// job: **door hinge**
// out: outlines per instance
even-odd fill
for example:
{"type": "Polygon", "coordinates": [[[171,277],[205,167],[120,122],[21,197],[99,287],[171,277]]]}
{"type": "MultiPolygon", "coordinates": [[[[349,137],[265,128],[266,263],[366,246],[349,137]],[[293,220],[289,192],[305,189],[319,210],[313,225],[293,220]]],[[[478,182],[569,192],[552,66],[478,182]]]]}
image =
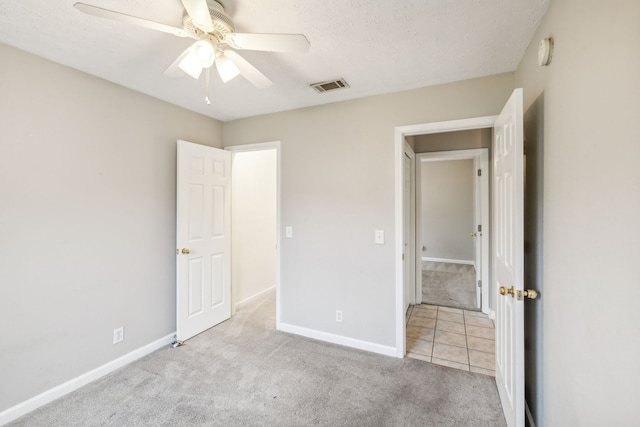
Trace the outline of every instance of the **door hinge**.
{"type": "Polygon", "coordinates": [[[478,287],[480,287],[481,289],[482,285],[482,280],[478,280],[478,287]]]}
{"type": "Polygon", "coordinates": [[[477,172],[477,176],[482,176],[482,172],[481,169],[478,169],[477,172]]]}

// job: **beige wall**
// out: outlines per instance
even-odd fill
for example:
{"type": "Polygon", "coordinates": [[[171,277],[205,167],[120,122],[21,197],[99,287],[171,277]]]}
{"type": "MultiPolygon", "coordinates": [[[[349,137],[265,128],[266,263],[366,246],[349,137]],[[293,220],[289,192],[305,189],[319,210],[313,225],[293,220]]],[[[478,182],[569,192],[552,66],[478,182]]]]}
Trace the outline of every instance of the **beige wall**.
{"type": "Polygon", "coordinates": [[[176,139],[184,139],[203,144],[221,147],[222,123],[0,44],[0,235],[2,254],[0,258],[0,323],[3,327],[0,355],[0,412],[25,400],[165,336],[175,331],[175,185],[176,139]],[[125,342],[112,345],[113,328],[125,326],[125,342]]]}
{"type": "Polygon", "coordinates": [[[639,329],[640,321],[640,283],[636,266],[640,257],[640,175],[637,164],[640,157],[640,134],[637,127],[640,109],[640,2],[633,0],[597,1],[553,0],[516,73],[516,84],[524,88],[525,110],[540,109],[540,116],[533,125],[544,124],[541,139],[544,145],[543,192],[544,196],[542,237],[544,241],[542,280],[544,284],[541,339],[537,345],[544,389],[536,420],[538,425],[553,426],[635,425],[638,421],[637,413],[640,349],[639,329]],[[550,36],[554,37],[555,49],[552,65],[543,68],[535,65],[538,40],[550,36]]]}
{"type": "Polygon", "coordinates": [[[484,129],[479,129],[431,134],[411,136],[413,143],[412,147],[416,153],[457,150],[481,148],[491,148],[492,144],[492,128],[486,128],[484,129]]]}
{"type": "Polygon", "coordinates": [[[277,169],[277,153],[276,149],[245,152],[237,152],[233,154],[232,183],[232,285],[234,305],[240,304],[276,286],[276,243],[277,169]]]}
{"type": "Polygon", "coordinates": [[[282,205],[282,226],[293,226],[293,239],[282,239],[281,322],[299,327],[384,346],[395,347],[394,182],[394,128],[398,126],[493,115],[498,114],[514,87],[513,74],[505,74],[485,78],[274,114],[228,122],[223,126],[225,146],[276,140],[281,141],[282,205]],[[384,245],[374,244],[374,232],[377,228],[385,230],[386,241],[384,245]],[[336,309],[343,310],[343,323],[334,322],[336,309]]]}

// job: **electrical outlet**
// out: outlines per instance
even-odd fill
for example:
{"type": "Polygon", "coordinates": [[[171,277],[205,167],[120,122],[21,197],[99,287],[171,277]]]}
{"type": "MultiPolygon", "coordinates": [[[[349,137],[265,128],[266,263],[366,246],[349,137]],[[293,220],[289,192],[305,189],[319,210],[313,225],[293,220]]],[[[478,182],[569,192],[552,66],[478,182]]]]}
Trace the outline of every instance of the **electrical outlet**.
{"type": "Polygon", "coordinates": [[[343,320],[342,311],[340,310],[336,310],[336,322],[342,322],[343,320]]]}
{"type": "Polygon", "coordinates": [[[124,339],[124,327],[120,327],[118,328],[113,330],[113,344],[116,344],[123,341],[124,339]]]}

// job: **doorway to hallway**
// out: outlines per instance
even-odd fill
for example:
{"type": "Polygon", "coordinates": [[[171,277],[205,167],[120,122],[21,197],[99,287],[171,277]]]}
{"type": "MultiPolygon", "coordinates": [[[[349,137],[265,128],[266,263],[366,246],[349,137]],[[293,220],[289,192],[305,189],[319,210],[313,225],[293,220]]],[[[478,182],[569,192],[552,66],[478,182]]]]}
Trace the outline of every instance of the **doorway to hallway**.
{"type": "MultiPolygon", "coordinates": [[[[244,306],[257,299],[275,292],[278,303],[280,243],[279,245],[279,187],[279,172],[280,142],[275,142],[226,147],[225,149],[232,152],[232,272],[231,276],[232,288],[233,314],[244,306]]],[[[276,325],[279,318],[279,304],[276,303],[276,325]]]]}
{"type": "MultiPolygon", "coordinates": [[[[467,310],[489,312],[488,283],[489,261],[488,232],[489,225],[488,162],[488,148],[476,148],[444,151],[420,152],[416,155],[416,240],[419,250],[418,261],[419,267],[416,293],[420,296],[416,302],[467,310]]],[[[457,147],[489,145],[491,138],[490,130],[476,130],[415,137],[414,144],[417,150],[429,150],[443,141],[457,147]]]]}

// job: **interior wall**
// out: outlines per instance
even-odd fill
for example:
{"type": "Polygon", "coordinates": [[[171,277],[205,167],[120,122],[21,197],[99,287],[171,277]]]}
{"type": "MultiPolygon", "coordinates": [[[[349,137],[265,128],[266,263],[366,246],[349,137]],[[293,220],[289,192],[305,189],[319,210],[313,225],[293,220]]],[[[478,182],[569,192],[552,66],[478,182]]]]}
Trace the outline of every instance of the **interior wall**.
{"type": "Polygon", "coordinates": [[[461,150],[467,149],[486,148],[491,149],[492,145],[492,128],[485,128],[483,129],[477,129],[429,134],[421,135],[417,135],[407,138],[412,138],[414,151],[417,153],[446,151],[461,150]]]}
{"type": "Polygon", "coordinates": [[[473,160],[452,160],[442,161],[420,162],[421,188],[420,199],[421,203],[422,257],[474,262],[474,242],[470,234],[474,229],[474,167],[473,160]]]}
{"type": "Polygon", "coordinates": [[[232,275],[233,301],[236,306],[276,287],[276,238],[277,194],[277,149],[256,151],[233,152],[232,185],[232,275]]]}
{"type": "Polygon", "coordinates": [[[515,83],[524,88],[525,111],[540,108],[539,101],[543,95],[542,121],[544,127],[542,233],[544,243],[542,279],[544,290],[538,303],[543,303],[542,332],[536,344],[544,389],[542,414],[538,413],[536,424],[548,426],[581,425],[633,425],[637,423],[637,389],[640,379],[637,362],[640,358],[640,342],[638,338],[640,288],[636,267],[640,254],[637,238],[640,233],[640,175],[637,167],[640,151],[637,122],[640,113],[640,3],[632,0],[594,1],[573,0],[552,1],[517,70],[515,83]],[[539,67],[536,60],[539,40],[553,36],[555,46],[552,62],[549,67],[539,67]]]}
{"type": "Polygon", "coordinates": [[[0,262],[0,324],[4,325],[0,354],[0,412],[167,335],[175,332],[175,200],[176,140],[180,138],[221,148],[222,123],[7,46],[0,44],[0,198],[1,202],[0,231],[2,251],[0,262]],[[112,344],[113,329],[124,326],[124,342],[112,344]]]}
{"type": "Polygon", "coordinates": [[[396,126],[497,115],[514,88],[513,74],[503,74],[484,78],[284,112],[227,122],[223,129],[225,145],[235,145],[274,140],[281,141],[281,223],[293,228],[293,238],[282,238],[281,265],[281,323],[337,337],[395,348],[396,338],[394,212],[394,134],[396,126]],[[374,238],[375,229],[385,230],[385,244],[376,244],[374,238]],[[343,310],[343,323],[335,322],[335,310],[343,310]]]}

